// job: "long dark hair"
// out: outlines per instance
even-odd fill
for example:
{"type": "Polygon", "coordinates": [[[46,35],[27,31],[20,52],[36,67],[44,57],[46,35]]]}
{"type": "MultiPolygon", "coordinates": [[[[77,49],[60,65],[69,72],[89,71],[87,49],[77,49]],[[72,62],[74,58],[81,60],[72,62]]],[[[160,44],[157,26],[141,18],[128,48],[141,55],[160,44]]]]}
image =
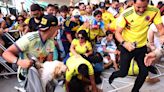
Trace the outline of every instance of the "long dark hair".
{"type": "Polygon", "coordinates": [[[89,41],[88,33],[84,30],[80,30],[77,34],[77,35],[81,34],[85,39],[85,40],[89,41]]]}

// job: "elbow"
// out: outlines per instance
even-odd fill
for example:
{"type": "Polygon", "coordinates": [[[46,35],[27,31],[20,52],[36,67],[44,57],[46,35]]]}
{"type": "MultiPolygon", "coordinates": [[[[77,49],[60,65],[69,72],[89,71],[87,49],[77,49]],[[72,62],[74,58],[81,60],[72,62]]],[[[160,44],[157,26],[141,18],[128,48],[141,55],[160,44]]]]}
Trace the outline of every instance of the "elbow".
{"type": "Polygon", "coordinates": [[[5,58],[6,54],[6,51],[2,53],[2,57],[5,58]]]}
{"type": "Polygon", "coordinates": [[[2,54],[2,56],[6,61],[6,57],[9,57],[7,55],[8,51],[4,51],[2,54]]]}

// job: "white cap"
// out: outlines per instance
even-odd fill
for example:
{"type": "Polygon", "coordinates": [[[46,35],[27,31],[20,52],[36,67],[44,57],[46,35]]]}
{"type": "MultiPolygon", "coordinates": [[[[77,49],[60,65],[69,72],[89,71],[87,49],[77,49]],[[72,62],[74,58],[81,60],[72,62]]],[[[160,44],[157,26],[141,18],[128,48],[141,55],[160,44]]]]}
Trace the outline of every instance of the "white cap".
{"type": "Polygon", "coordinates": [[[80,16],[80,11],[78,9],[74,9],[72,13],[72,16],[80,16]]]}

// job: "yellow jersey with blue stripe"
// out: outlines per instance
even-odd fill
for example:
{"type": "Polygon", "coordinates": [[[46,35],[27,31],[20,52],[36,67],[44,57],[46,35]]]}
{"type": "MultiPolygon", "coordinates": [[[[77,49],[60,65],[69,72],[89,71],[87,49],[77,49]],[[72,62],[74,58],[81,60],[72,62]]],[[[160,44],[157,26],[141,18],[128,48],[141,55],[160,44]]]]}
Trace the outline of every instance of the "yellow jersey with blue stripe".
{"type": "Polygon", "coordinates": [[[82,64],[86,64],[88,67],[88,69],[89,75],[93,75],[94,73],[93,67],[90,62],[83,58],[79,56],[80,57],[72,56],[69,58],[68,59],[66,63],[66,65],[68,68],[66,72],[66,81],[69,81],[67,82],[71,81],[72,77],[75,76],[76,76],[80,79],[83,77],[79,74],[78,70],[78,66],[82,64]]]}
{"type": "Polygon", "coordinates": [[[160,24],[161,23],[162,23],[161,17],[159,9],[153,6],[148,5],[146,10],[142,15],[138,15],[135,11],[134,7],[131,7],[124,11],[118,19],[117,22],[117,26],[123,28],[124,28],[122,32],[122,36],[125,41],[132,42],[137,42],[137,48],[139,48],[146,45],[147,43],[147,32],[150,24],[154,23],[156,25],[160,24]]]}

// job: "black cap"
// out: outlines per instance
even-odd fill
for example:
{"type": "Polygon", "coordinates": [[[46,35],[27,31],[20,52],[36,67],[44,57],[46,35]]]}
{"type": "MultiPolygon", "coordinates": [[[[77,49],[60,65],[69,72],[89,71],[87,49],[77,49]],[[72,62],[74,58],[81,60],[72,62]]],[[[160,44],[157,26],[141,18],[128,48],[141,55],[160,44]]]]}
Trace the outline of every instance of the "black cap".
{"type": "Polygon", "coordinates": [[[99,7],[101,8],[105,8],[105,2],[100,2],[99,7]]]}
{"type": "Polygon", "coordinates": [[[39,5],[40,4],[33,4],[30,6],[30,10],[33,11],[39,10],[40,12],[41,8],[39,5]]]}
{"type": "Polygon", "coordinates": [[[57,26],[58,25],[58,21],[56,17],[52,15],[44,15],[41,20],[41,22],[40,27],[39,25],[40,30],[46,30],[50,27],[53,26],[57,26]]]}

